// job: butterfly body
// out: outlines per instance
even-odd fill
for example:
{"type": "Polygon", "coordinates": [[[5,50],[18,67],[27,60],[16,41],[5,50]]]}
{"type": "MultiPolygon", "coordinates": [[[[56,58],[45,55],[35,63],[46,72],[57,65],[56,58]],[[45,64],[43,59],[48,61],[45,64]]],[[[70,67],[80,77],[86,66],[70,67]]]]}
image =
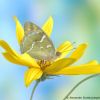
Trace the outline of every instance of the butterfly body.
{"type": "Polygon", "coordinates": [[[49,38],[44,32],[43,30],[36,25],[30,22],[26,22],[28,23],[25,23],[24,28],[25,35],[20,46],[21,52],[24,53],[26,52],[27,53],[34,58],[40,60],[50,60],[56,58],[56,52],[54,46],[52,42],[49,38]]]}

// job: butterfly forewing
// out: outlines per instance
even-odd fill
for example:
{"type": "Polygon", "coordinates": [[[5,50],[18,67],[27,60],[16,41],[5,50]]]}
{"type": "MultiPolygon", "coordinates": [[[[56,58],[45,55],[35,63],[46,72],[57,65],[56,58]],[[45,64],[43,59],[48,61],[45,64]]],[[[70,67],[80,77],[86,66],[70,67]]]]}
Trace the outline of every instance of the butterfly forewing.
{"type": "Polygon", "coordinates": [[[31,56],[36,59],[43,60],[49,60],[54,59],[56,55],[55,53],[55,49],[52,42],[49,37],[45,34],[43,30],[33,23],[31,22],[26,22],[24,26],[24,29],[25,35],[20,46],[22,54],[23,53],[27,52],[30,56],[31,56]]]}

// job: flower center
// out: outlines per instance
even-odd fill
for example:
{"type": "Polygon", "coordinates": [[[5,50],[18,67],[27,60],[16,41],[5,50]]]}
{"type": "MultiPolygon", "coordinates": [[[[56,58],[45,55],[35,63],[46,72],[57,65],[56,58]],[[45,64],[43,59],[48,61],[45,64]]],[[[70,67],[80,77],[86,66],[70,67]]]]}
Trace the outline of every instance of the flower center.
{"type": "Polygon", "coordinates": [[[46,67],[51,65],[51,62],[49,61],[44,60],[40,60],[39,62],[38,60],[38,63],[40,66],[43,71],[46,67]]]}

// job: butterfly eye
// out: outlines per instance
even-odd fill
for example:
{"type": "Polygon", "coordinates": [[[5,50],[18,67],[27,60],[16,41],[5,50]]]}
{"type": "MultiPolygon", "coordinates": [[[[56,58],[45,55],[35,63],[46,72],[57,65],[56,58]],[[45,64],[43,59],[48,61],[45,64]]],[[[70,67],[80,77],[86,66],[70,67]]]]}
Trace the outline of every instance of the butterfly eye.
{"type": "Polygon", "coordinates": [[[60,56],[61,54],[61,52],[56,52],[56,56],[60,56]]]}

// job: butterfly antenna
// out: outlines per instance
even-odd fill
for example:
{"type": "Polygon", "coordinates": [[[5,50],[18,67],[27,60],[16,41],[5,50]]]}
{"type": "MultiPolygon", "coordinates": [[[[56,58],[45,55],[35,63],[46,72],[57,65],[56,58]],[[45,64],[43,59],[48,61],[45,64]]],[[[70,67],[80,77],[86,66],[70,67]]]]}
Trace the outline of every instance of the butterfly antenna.
{"type": "Polygon", "coordinates": [[[67,49],[71,47],[71,46],[75,46],[73,45],[77,43],[75,42],[74,42],[65,49],[67,49]]]}
{"type": "MultiPolygon", "coordinates": [[[[75,46],[73,45],[77,43],[75,42],[73,42],[73,43],[68,46],[68,47],[63,50],[63,52],[75,50],[77,48],[67,49],[70,48],[71,46],[75,46]]],[[[59,56],[63,53],[61,52],[56,52],[58,54],[55,54],[59,56]]]]}
{"type": "Polygon", "coordinates": [[[67,49],[63,51],[63,52],[75,50],[77,48],[73,48],[68,50],[68,48],[72,47],[70,46],[75,46],[73,45],[77,43],[75,42],[73,42],[73,43],[66,48],[64,49],[67,49]]]}
{"type": "Polygon", "coordinates": [[[73,49],[63,51],[63,52],[75,50],[77,48],[73,48],[73,49]]]}
{"type": "MultiPolygon", "coordinates": [[[[75,46],[73,45],[77,43],[75,42],[74,42],[71,44],[66,48],[64,49],[67,49],[71,47],[71,46],[75,46]]],[[[71,49],[70,48],[70,50],[71,50],[71,49]]]]}

